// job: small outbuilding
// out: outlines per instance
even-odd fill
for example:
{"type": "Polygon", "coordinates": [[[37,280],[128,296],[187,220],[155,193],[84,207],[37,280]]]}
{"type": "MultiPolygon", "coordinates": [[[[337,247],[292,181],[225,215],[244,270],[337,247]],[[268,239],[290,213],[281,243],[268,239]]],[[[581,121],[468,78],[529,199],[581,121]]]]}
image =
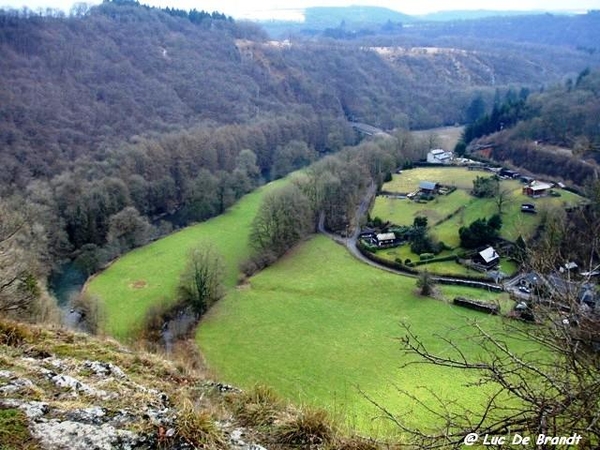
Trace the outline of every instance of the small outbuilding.
{"type": "Polygon", "coordinates": [[[523,194],[534,198],[548,195],[549,191],[553,186],[548,183],[536,181],[533,181],[523,188],[523,194]]]}
{"type": "Polygon", "coordinates": [[[481,251],[473,258],[475,262],[482,265],[488,269],[492,268],[498,265],[500,261],[500,256],[493,247],[490,246],[485,249],[481,251]]]}
{"type": "Polygon", "coordinates": [[[423,192],[429,194],[434,194],[438,187],[438,183],[437,182],[425,181],[421,181],[419,184],[419,189],[423,192]]]}

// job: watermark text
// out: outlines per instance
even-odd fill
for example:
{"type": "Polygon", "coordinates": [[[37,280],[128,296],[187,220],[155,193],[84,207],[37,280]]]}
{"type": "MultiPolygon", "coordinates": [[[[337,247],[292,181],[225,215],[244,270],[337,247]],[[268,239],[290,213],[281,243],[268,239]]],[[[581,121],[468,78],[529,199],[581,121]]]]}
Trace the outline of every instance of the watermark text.
{"type": "Polygon", "coordinates": [[[517,433],[510,435],[492,435],[488,434],[468,433],[463,440],[464,445],[468,446],[472,446],[476,444],[481,445],[495,445],[493,446],[504,445],[524,446],[528,445],[563,446],[576,446],[580,444],[583,437],[575,432],[571,435],[555,436],[540,434],[532,436],[524,436],[517,433]]]}

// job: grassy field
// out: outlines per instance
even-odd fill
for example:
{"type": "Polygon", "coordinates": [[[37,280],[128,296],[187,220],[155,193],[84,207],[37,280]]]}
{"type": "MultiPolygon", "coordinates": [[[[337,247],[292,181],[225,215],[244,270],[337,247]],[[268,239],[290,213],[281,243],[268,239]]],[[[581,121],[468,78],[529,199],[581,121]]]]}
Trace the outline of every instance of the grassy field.
{"type": "Polygon", "coordinates": [[[417,191],[420,181],[430,181],[451,186],[455,186],[459,189],[467,190],[471,190],[473,186],[472,181],[477,175],[482,176],[489,175],[489,172],[472,171],[462,167],[441,167],[420,167],[415,169],[403,170],[401,174],[394,174],[392,181],[384,184],[382,190],[401,193],[407,193],[417,191]]]}
{"type": "Polygon", "coordinates": [[[239,287],[213,308],[201,323],[196,338],[209,366],[221,380],[245,387],[258,383],[268,384],[290,400],[321,406],[343,417],[347,424],[371,435],[387,434],[391,431],[380,420],[372,420],[381,414],[359,393],[363,392],[415,425],[433,423],[432,416],[396,390],[405,390],[425,401],[432,399],[429,389],[446,399],[460,399],[470,405],[480,404],[484,391],[480,388],[466,388],[465,383],[473,380],[464,373],[442,368],[419,365],[401,366],[413,358],[403,354],[398,339],[403,333],[399,323],[406,322],[436,352],[447,353],[449,347],[434,336],[439,335],[451,337],[461,344],[467,354],[476,354],[478,348],[469,338],[473,331],[465,320],[474,318],[489,330],[500,326],[500,319],[453,306],[446,302],[458,295],[485,300],[498,300],[507,305],[506,296],[460,287],[439,287],[444,299],[438,300],[417,296],[414,279],[395,275],[369,267],[356,260],[342,247],[320,235],[298,247],[275,265],[251,278],[249,285],[239,287]]]}
{"type": "Polygon", "coordinates": [[[147,310],[153,305],[163,303],[169,304],[174,301],[176,287],[179,277],[185,266],[189,250],[202,243],[211,243],[223,255],[226,266],[226,286],[231,287],[236,285],[238,274],[238,264],[249,255],[248,238],[248,230],[264,194],[283,182],[279,181],[265,186],[246,196],[222,215],[178,232],[145,246],[132,251],[118,259],[108,268],[92,279],[87,285],[86,292],[99,298],[103,306],[104,322],[104,331],[114,337],[124,340],[132,337],[142,324],[147,310]]]}
{"type": "Polygon", "coordinates": [[[463,131],[464,127],[450,126],[448,127],[443,127],[420,131],[413,131],[412,134],[418,139],[428,139],[430,135],[436,136],[438,141],[438,147],[451,151],[454,149],[463,131]]]}
{"type": "MultiPolygon", "coordinates": [[[[410,192],[416,190],[420,181],[433,181],[457,187],[457,190],[447,195],[441,195],[426,203],[417,203],[407,199],[401,199],[383,196],[377,196],[370,216],[388,220],[398,225],[411,225],[416,216],[428,216],[431,234],[452,248],[457,248],[460,244],[458,232],[459,228],[467,225],[479,218],[488,218],[497,212],[497,206],[494,199],[483,199],[472,197],[469,193],[477,176],[490,176],[489,172],[471,171],[465,168],[425,167],[404,171],[400,174],[394,174],[391,182],[384,184],[382,190],[394,192],[410,192]],[[453,217],[447,218],[451,213],[455,213],[453,217]]],[[[503,207],[501,237],[514,242],[520,235],[527,239],[533,235],[540,223],[543,212],[552,208],[574,205],[584,200],[580,197],[568,191],[559,189],[560,197],[546,197],[533,199],[522,194],[522,184],[515,180],[502,180],[500,189],[510,192],[509,199],[503,207]],[[539,213],[535,215],[521,213],[520,208],[522,203],[534,203],[539,213]]],[[[405,249],[400,249],[394,255],[392,250],[380,252],[382,256],[392,259],[397,257],[414,259],[418,256],[405,249]]],[[[438,267],[446,269],[447,263],[441,263],[429,268],[438,267]]]]}

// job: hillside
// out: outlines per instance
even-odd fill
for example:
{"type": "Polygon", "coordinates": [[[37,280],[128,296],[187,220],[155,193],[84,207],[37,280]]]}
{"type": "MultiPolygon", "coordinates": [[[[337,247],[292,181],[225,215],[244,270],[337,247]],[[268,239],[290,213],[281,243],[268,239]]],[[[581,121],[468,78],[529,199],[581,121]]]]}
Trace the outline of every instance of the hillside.
{"type": "Polygon", "coordinates": [[[292,46],[268,41],[264,32],[250,23],[237,23],[223,16],[203,17],[195,21],[172,12],[138,6],[135,2],[106,2],[80,15],[67,17],[40,16],[8,11],[0,15],[0,118],[0,140],[3,149],[0,162],[14,175],[3,174],[1,181],[26,183],[29,178],[51,177],[70,167],[79,157],[105,158],[107,150],[134,136],[161,133],[203,124],[218,125],[255,121],[281,114],[306,115],[307,111],[321,117],[350,118],[382,127],[407,126],[419,128],[465,121],[464,113],[476,90],[485,90],[490,100],[494,89],[511,84],[537,85],[562,77],[565,73],[584,69],[597,56],[572,49],[509,47],[488,44],[478,47],[469,39],[464,44],[454,41],[444,44],[428,36],[429,28],[410,29],[405,40],[383,44],[391,52],[371,51],[383,45],[379,43],[315,41],[295,40],[292,46]],[[423,47],[407,52],[398,47],[423,47]],[[430,47],[444,47],[433,52],[430,47]]]}
{"type": "Polygon", "coordinates": [[[303,11],[304,22],[282,21],[265,21],[261,23],[271,36],[281,38],[293,35],[317,36],[348,40],[355,40],[361,38],[394,40],[398,42],[418,42],[433,46],[452,41],[460,47],[470,40],[477,45],[496,45],[496,49],[506,43],[516,43],[520,45],[525,43],[545,45],[576,49],[592,54],[598,52],[600,11],[590,10],[585,14],[553,13],[537,11],[445,11],[419,16],[405,15],[389,9],[363,6],[349,6],[347,7],[307,8],[303,11]]]}
{"type": "Polygon", "coordinates": [[[200,366],[198,356],[192,345],[183,343],[171,359],[125,347],[113,340],[97,338],[60,329],[20,324],[0,319],[0,447],[4,450],[78,450],[115,448],[130,449],[196,449],[265,450],[264,446],[284,450],[312,444],[328,444],[332,448],[385,448],[370,440],[367,447],[346,447],[350,445],[367,445],[367,440],[339,433],[334,422],[320,410],[294,407],[287,404],[266,388],[258,386],[245,391],[212,380],[200,366]]]}
{"type": "Polygon", "coordinates": [[[471,141],[470,148],[473,153],[485,156],[533,172],[563,179],[579,186],[584,186],[597,172],[600,161],[600,133],[597,126],[597,118],[600,113],[600,71],[584,70],[576,78],[567,80],[564,86],[557,86],[544,92],[529,96],[526,101],[509,101],[465,129],[465,140],[471,141]]]}

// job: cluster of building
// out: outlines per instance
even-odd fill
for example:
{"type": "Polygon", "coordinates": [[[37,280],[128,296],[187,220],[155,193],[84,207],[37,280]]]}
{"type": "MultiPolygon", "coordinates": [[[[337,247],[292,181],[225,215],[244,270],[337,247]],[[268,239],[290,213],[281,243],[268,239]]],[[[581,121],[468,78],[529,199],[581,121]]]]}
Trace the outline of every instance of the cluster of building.
{"type": "Polygon", "coordinates": [[[388,232],[376,233],[374,230],[368,229],[362,231],[359,237],[370,244],[376,247],[381,248],[386,248],[393,247],[398,245],[402,242],[400,238],[398,238],[394,232],[388,232]]]}

